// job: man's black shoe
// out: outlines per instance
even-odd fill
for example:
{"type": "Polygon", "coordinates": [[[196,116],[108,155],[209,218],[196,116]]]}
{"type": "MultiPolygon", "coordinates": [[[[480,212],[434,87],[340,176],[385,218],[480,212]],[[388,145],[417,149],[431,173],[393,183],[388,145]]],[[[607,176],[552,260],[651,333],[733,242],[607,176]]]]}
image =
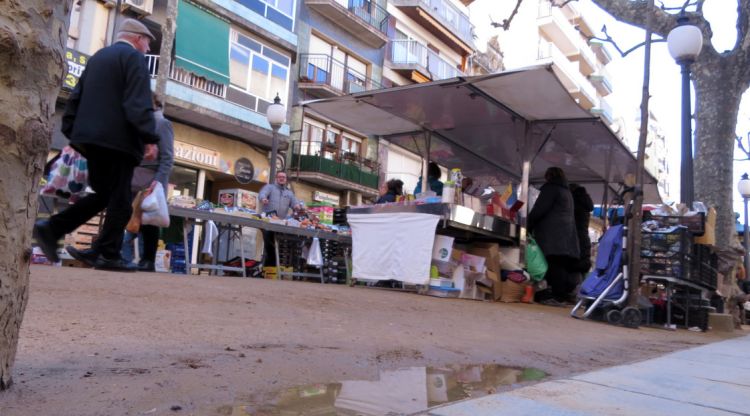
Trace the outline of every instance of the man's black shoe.
{"type": "Polygon", "coordinates": [[[66,246],[65,248],[68,253],[75,259],[85,264],[90,267],[95,267],[99,255],[97,251],[93,249],[79,250],[72,246],[66,246]]]}
{"type": "Polygon", "coordinates": [[[55,263],[59,262],[60,260],[57,254],[57,243],[58,239],[52,230],[47,220],[40,220],[35,223],[33,230],[33,237],[36,241],[39,247],[50,262],[55,263]]]}
{"type": "Polygon", "coordinates": [[[138,271],[149,272],[154,272],[155,270],[155,266],[153,261],[143,260],[139,261],[139,262],[137,267],[138,271]]]}
{"type": "Polygon", "coordinates": [[[127,262],[121,258],[113,259],[108,259],[100,255],[99,255],[94,265],[95,269],[99,270],[103,270],[125,272],[134,272],[137,270],[137,266],[131,262],[127,262]]]}

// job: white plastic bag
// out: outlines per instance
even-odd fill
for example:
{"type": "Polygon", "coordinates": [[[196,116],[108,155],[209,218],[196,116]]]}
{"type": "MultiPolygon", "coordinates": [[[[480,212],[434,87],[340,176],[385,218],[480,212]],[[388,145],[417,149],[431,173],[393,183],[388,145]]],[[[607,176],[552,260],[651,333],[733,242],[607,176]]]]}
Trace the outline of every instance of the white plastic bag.
{"type": "Polygon", "coordinates": [[[143,211],[142,216],[142,225],[152,225],[164,228],[169,227],[170,221],[168,208],[163,187],[158,181],[152,191],[143,201],[141,207],[143,211]]]}
{"type": "Polygon", "coordinates": [[[307,258],[307,264],[311,266],[319,266],[317,267],[323,266],[323,258],[322,253],[320,247],[319,239],[316,237],[314,237],[310,246],[307,258]]]}

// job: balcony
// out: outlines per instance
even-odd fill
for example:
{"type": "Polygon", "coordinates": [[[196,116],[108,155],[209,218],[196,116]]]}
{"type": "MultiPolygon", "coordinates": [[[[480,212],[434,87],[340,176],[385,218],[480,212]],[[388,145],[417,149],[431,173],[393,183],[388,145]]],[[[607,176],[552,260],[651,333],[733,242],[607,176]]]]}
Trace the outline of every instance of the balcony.
{"type": "Polygon", "coordinates": [[[383,88],[380,84],[365,75],[354,70],[343,63],[334,59],[330,55],[316,54],[300,54],[299,88],[306,91],[311,95],[318,98],[326,98],[369,90],[383,88]]]}
{"type": "Polygon", "coordinates": [[[305,0],[305,4],[311,9],[324,16],[370,46],[380,48],[385,45],[388,39],[386,33],[389,14],[385,9],[373,2],[362,0],[305,0]]]}
{"type": "Polygon", "coordinates": [[[607,124],[614,124],[614,118],[611,106],[607,102],[606,100],[599,100],[599,104],[597,108],[593,108],[589,111],[593,114],[597,115],[603,119],[607,124]]]}
{"type": "Polygon", "coordinates": [[[606,96],[612,93],[613,89],[610,81],[610,77],[608,72],[603,67],[600,70],[593,74],[589,75],[589,79],[593,85],[596,89],[600,96],[606,96]]]}
{"type": "Polygon", "coordinates": [[[331,143],[294,141],[291,145],[292,153],[291,163],[288,169],[296,176],[303,180],[339,190],[353,190],[371,197],[378,196],[378,172],[379,166],[376,161],[366,160],[354,154],[344,152],[340,149],[335,148],[335,144],[331,143]]]}
{"type": "MultiPolygon", "coordinates": [[[[169,97],[167,110],[169,115],[189,124],[198,125],[218,133],[235,137],[247,143],[267,147],[271,146],[272,131],[264,114],[265,108],[259,105],[257,109],[250,109],[231,101],[231,91],[227,85],[214,82],[177,66],[173,65],[170,71],[167,86],[167,93],[169,97]]],[[[156,78],[159,68],[159,56],[153,55],[146,55],[147,65],[152,78],[156,78]]],[[[287,137],[289,133],[289,125],[283,125],[279,132],[287,137]]]]}
{"type": "Polygon", "coordinates": [[[597,105],[597,99],[596,92],[592,84],[580,73],[579,66],[569,60],[551,41],[540,46],[538,57],[538,63],[543,64],[553,63],[553,70],[560,80],[563,85],[571,95],[584,109],[589,110],[597,105]]]}
{"type": "Polygon", "coordinates": [[[539,29],[545,37],[556,45],[565,56],[577,55],[580,53],[578,46],[581,40],[580,34],[576,31],[563,12],[559,7],[552,7],[550,3],[546,2],[539,2],[539,12],[537,22],[539,29]]]}
{"type": "Polygon", "coordinates": [[[606,65],[612,61],[612,58],[605,45],[602,41],[593,40],[588,43],[596,55],[599,61],[602,65],[606,65]]]}
{"type": "Polygon", "coordinates": [[[469,17],[447,0],[390,0],[390,3],[398,8],[416,22],[426,28],[440,40],[461,55],[468,55],[474,52],[473,32],[474,26],[470,21],[469,17]]]}
{"type": "Polygon", "coordinates": [[[458,70],[455,64],[452,64],[427,47],[413,40],[398,40],[392,39],[389,45],[388,57],[391,63],[391,69],[417,82],[446,79],[464,75],[462,71],[458,70]]]}

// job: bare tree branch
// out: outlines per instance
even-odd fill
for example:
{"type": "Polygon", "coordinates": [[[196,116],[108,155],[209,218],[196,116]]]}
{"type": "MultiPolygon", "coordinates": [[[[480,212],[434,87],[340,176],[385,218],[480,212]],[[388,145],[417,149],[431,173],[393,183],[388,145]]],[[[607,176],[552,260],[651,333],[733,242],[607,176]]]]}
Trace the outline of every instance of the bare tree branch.
{"type": "MultiPolygon", "coordinates": [[[[623,51],[614,39],[608,34],[606,25],[603,25],[601,30],[605,37],[589,36],[582,32],[578,26],[575,26],[575,28],[590,44],[590,41],[595,40],[610,43],[617,51],[623,58],[632,52],[645,45],[646,43],[645,41],[633,46],[629,50],[623,51]]],[[[666,40],[662,38],[658,39],[652,39],[651,43],[665,42],[666,40]]]]}
{"type": "Polygon", "coordinates": [[[501,23],[494,22],[490,16],[491,24],[495,28],[499,27],[504,28],[502,29],[506,31],[508,30],[513,19],[518,12],[518,11],[520,7],[523,2],[523,0],[517,0],[517,3],[515,7],[510,16],[501,23]]]}
{"type": "MultiPolygon", "coordinates": [[[[618,20],[628,24],[643,28],[646,26],[648,14],[653,14],[653,25],[652,29],[654,33],[664,37],[668,34],[670,30],[676,26],[676,21],[675,17],[660,8],[655,6],[648,10],[646,2],[634,2],[627,0],[592,0],[592,2],[618,20]]],[[[698,18],[703,18],[699,15],[698,18]]]]}
{"type": "Polygon", "coordinates": [[[750,132],[747,133],[747,139],[748,145],[746,148],[743,142],[743,137],[741,136],[736,136],[736,139],[738,147],[746,156],[746,158],[742,159],[735,159],[736,161],[739,160],[750,160],[750,132]]]}
{"type": "Polygon", "coordinates": [[[556,0],[551,0],[551,5],[554,7],[562,8],[563,7],[569,3],[574,2],[579,0],[564,0],[563,3],[559,4],[558,5],[556,0]]]}

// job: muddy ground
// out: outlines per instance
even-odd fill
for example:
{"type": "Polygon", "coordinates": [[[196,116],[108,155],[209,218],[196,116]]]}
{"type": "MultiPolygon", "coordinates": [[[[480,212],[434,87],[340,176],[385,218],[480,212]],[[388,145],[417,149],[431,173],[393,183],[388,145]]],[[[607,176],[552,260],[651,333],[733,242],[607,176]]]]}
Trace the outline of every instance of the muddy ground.
{"type": "Polygon", "coordinates": [[[335,285],[222,277],[109,273],[83,269],[36,266],[32,268],[30,299],[23,324],[12,390],[0,393],[0,416],[35,415],[93,415],[230,414],[236,404],[262,401],[287,387],[344,380],[371,380],[377,378],[379,370],[409,367],[491,363],[543,369],[553,378],[639,360],[722,339],[723,334],[653,329],[632,330],[568,318],[568,309],[531,305],[440,299],[408,293],[335,285]]]}

